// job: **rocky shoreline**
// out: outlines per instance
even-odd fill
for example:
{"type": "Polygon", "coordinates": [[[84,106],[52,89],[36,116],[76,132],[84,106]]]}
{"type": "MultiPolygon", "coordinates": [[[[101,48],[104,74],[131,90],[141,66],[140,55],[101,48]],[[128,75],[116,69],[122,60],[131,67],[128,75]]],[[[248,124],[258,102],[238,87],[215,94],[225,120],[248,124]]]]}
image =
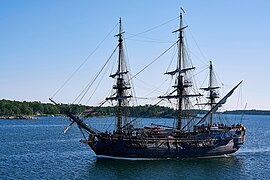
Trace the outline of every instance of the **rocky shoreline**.
{"type": "Polygon", "coordinates": [[[0,116],[0,119],[20,119],[35,120],[39,118],[36,117],[27,115],[13,116],[8,116],[4,115],[6,116],[0,116]]]}

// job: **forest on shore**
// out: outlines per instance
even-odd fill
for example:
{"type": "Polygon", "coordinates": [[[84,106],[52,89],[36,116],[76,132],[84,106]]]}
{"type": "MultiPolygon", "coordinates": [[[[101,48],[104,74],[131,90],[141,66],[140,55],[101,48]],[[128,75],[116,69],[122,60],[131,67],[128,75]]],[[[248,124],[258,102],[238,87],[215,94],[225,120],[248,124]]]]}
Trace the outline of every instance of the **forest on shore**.
{"type": "MultiPolygon", "coordinates": [[[[13,116],[17,117],[24,116],[30,116],[53,115],[63,115],[72,110],[72,114],[77,114],[82,112],[86,112],[86,115],[90,117],[114,116],[116,111],[116,107],[109,106],[105,107],[97,107],[81,105],[73,105],[65,104],[55,105],[51,103],[43,103],[35,101],[33,102],[28,102],[24,101],[22,102],[18,101],[14,101],[2,99],[0,102],[0,117],[8,117],[13,116]]],[[[129,116],[138,117],[148,117],[169,118],[176,117],[177,113],[175,110],[169,107],[148,105],[141,106],[129,107],[125,110],[129,116]]],[[[266,110],[236,110],[234,111],[227,111],[222,113],[229,114],[242,114],[263,115],[270,115],[270,111],[266,110]]],[[[199,113],[203,114],[207,111],[192,110],[188,111],[184,111],[184,115],[191,114],[195,115],[199,113]]]]}
{"type": "MultiPolygon", "coordinates": [[[[85,111],[85,115],[92,117],[111,116],[115,115],[116,107],[109,106],[105,107],[97,107],[81,105],[75,105],[63,104],[55,105],[51,103],[43,103],[35,101],[33,102],[29,102],[23,101],[25,102],[7,100],[3,99],[4,100],[0,100],[0,116],[4,117],[7,116],[17,116],[15,117],[24,116],[30,116],[53,115],[63,115],[70,111],[74,114],[77,114],[85,111]]],[[[145,106],[128,107],[126,110],[129,116],[138,117],[172,117],[176,115],[176,111],[174,109],[167,107],[161,106],[143,105],[145,106]]]]}

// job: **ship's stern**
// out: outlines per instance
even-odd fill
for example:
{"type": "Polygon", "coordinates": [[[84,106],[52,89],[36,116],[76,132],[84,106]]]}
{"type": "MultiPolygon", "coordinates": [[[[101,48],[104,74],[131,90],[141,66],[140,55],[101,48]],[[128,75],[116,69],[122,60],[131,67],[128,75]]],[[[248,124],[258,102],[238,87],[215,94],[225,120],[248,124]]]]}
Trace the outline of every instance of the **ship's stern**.
{"type": "Polygon", "coordinates": [[[233,137],[234,147],[235,148],[239,149],[244,143],[246,138],[246,129],[242,124],[239,129],[238,129],[233,137]]]}

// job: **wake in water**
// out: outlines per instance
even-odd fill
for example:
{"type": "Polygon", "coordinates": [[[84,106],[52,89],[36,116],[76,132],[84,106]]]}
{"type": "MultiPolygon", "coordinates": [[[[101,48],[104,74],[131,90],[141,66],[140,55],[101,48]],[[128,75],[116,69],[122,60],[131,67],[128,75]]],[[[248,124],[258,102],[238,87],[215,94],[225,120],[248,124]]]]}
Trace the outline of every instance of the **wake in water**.
{"type": "Polygon", "coordinates": [[[238,152],[235,154],[240,155],[248,153],[259,153],[270,152],[270,148],[254,148],[250,149],[242,149],[238,152]]]}

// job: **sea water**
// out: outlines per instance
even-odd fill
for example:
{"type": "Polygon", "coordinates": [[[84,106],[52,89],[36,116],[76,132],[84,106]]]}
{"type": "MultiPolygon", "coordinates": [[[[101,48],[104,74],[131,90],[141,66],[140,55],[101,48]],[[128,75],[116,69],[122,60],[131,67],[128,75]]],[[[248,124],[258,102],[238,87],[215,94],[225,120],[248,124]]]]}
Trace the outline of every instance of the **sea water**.
{"type": "MultiPolygon", "coordinates": [[[[239,151],[232,155],[220,157],[204,158],[172,159],[146,160],[130,160],[112,159],[96,157],[93,151],[85,144],[78,142],[83,138],[80,131],[75,124],[65,135],[63,132],[65,127],[70,123],[66,118],[60,117],[40,117],[36,120],[0,120],[0,179],[130,179],[230,179],[270,179],[270,116],[263,116],[247,115],[243,117],[242,123],[247,127],[247,134],[244,146],[239,151]]],[[[114,118],[94,118],[86,122],[98,129],[110,131],[113,127],[114,118]]],[[[143,119],[144,123],[154,121],[160,123],[165,120],[168,126],[174,121],[168,119],[143,119]]],[[[226,115],[230,119],[236,116],[226,115]]]]}

